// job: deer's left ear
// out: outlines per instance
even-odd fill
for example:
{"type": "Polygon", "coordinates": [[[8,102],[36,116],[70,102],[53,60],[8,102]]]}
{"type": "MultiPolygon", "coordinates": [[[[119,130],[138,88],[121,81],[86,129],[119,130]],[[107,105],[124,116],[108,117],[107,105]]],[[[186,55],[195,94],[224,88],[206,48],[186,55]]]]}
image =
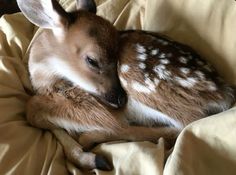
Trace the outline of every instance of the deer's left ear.
{"type": "Polygon", "coordinates": [[[96,8],[96,4],[94,0],[77,0],[77,9],[81,9],[86,10],[92,13],[96,14],[97,9],[96,8]]]}
{"type": "Polygon", "coordinates": [[[21,10],[26,17],[33,23],[38,26],[44,28],[48,28],[53,30],[56,29],[62,29],[66,27],[70,20],[70,16],[69,15],[61,6],[57,1],[58,0],[17,0],[18,5],[21,10]]]}

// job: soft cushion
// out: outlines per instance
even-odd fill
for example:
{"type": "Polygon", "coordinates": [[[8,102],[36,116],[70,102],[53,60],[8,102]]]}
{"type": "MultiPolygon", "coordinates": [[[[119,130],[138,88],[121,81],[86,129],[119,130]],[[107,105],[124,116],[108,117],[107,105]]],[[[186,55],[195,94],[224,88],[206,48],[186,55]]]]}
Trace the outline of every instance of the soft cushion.
{"type": "MultiPolygon", "coordinates": [[[[4,15],[0,20],[0,131],[0,174],[58,174],[83,174],[80,170],[66,160],[61,146],[50,132],[35,128],[29,125],[25,119],[25,105],[30,96],[31,87],[27,69],[28,51],[32,38],[36,36],[38,28],[31,24],[22,14],[4,15]]],[[[212,63],[226,80],[236,84],[236,37],[235,33],[236,25],[236,2],[232,0],[221,1],[217,0],[145,0],[97,0],[98,14],[109,20],[119,29],[143,29],[162,33],[176,40],[191,46],[212,63]]],[[[178,138],[172,153],[164,166],[165,158],[164,143],[161,138],[158,144],[147,142],[132,142],[128,143],[120,142],[107,143],[99,145],[94,151],[105,155],[113,162],[114,170],[110,172],[95,170],[96,174],[106,175],[111,174],[122,174],[137,175],[178,174],[195,175],[222,174],[233,175],[236,171],[236,107],[230,110],[193,123],[186,127],[178,138]]],[[[68,10],[72,10],[75,6],[74,0],[61,0],[60,3],[68,10]]]]}

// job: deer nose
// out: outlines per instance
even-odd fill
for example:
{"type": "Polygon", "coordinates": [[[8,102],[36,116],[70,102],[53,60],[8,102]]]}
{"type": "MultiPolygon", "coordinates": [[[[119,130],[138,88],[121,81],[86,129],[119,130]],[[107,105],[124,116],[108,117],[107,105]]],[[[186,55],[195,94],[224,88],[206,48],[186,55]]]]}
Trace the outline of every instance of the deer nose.
{"type": "Polygon", "coordinates": [[[105,101],[111,106],[115,108],[120,108],[124,106],[126,104],[127,100],[126,92],[122,89],[124,88],[119,87],[121,88],[113,88],[109,93],[105,94],[105,101]]]}

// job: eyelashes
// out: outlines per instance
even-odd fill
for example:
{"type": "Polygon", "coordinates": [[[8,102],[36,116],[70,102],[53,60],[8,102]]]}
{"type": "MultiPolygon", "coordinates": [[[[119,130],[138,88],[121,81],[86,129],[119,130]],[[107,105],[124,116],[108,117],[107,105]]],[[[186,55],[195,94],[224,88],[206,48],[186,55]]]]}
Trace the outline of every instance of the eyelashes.
{"type": "Polygon", "coordinates": [[[98,69],[100,68],[98,62],[94,59],[88,56],[86,56],[86,63],[93,68],[98,69]]]}

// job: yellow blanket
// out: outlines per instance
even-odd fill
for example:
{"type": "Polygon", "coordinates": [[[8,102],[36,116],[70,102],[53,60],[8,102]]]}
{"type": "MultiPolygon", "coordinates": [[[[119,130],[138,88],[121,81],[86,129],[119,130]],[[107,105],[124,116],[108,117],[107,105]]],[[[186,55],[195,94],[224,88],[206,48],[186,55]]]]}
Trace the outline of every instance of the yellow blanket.
{"type": "MultiPolygon", "coordinates": [[[[0,143],[0,174],[18,174],[22,175],[51,174],[70,174],[79,175],[83,173],[67,161],[63,155],[62,148],[50,132],[31,127],[25,120],[25,104],[29,97],[27,92],[31,90],[27,69],[27,63],[28,47],[37,29],[21,13],[3,16],[0,20],[0,143]]],[[[226,80],[236,84],[236,2],[232,0],[143,0],[97,0],[98,14],[110,20],[119,29],[141,29],[150,30],[166,34],[176,40],[191,46],[213,63],[226,80]]],[[[125,175],[154,175],[163,174],[170,175],[174,174],[199,175],[207,175],[236,174],[236,106],[226,112],[198,121],[188,126],[180,135],[172,153],[164,167],[164,153],[163,142],[162,138],[157,145],[147,142],[117,143],[108,143],[99,145],[94,151],[101,153],[108,157],[114,166],[114,170],[110,172],[94,170],[97,174],[106,175],[114,174],[125,175]]],[[[74,0],[61,0],[62,5],[69,10],[73,9],[75,4],[74,0]]]]}

